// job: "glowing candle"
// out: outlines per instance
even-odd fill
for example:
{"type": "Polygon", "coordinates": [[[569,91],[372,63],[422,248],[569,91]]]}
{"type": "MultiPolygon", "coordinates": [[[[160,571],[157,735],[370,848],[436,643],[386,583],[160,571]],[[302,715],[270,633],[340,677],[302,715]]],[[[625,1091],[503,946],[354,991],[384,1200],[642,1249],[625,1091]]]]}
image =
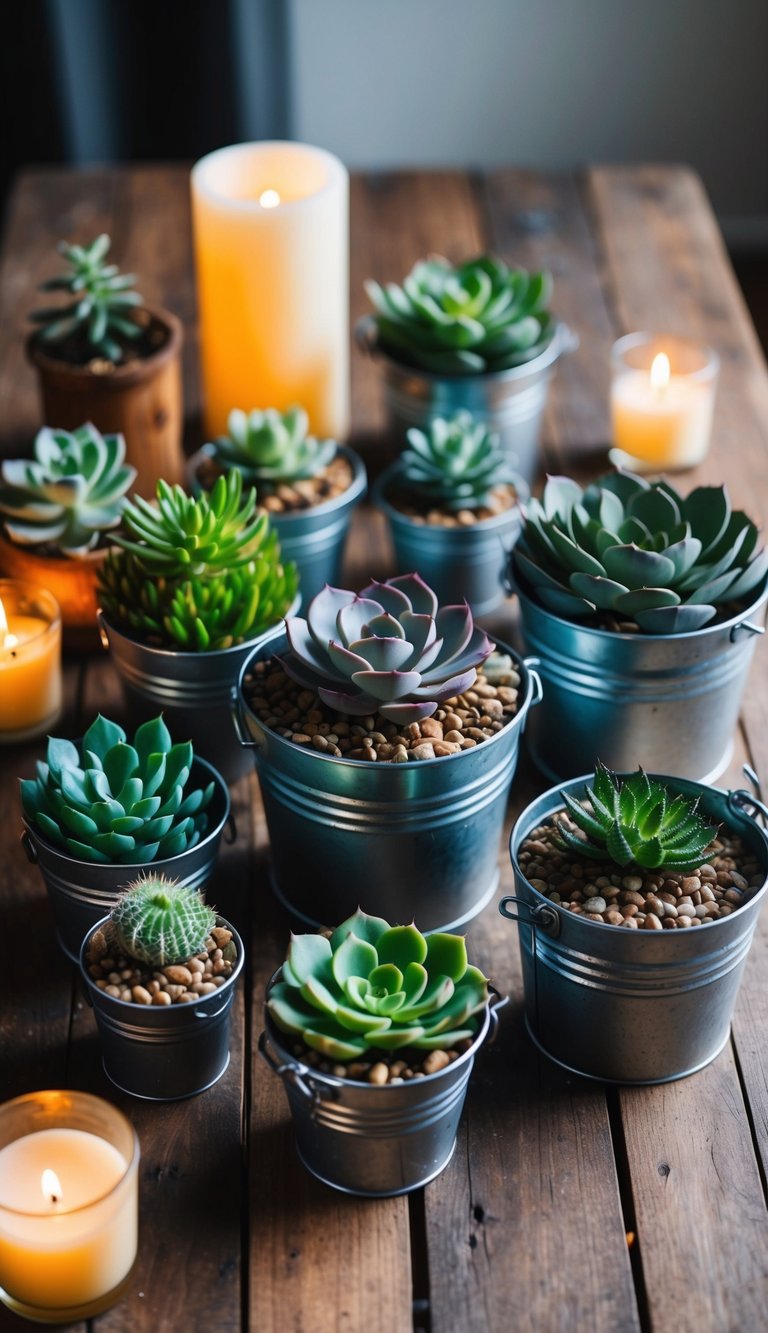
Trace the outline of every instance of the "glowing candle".
{"type": "Polygon", "coordinates": [[[86,1318],[107,1308],[125,1291],[137,1253],[137,1186],[138,1144],[133,1129],[117,1109],[89,1094],[42,1091],[0,1106],[0,1298],[16,1312],[41,1322],[66,1322],[86,1318]]]}
{"type": "Polygon", "coordinates": [[[717,356],[711,349],[682,338],[654,338],[646,334],[633,334],[619,340],[614,346],[612,356],[613,377],[611,395],[612,432],[615,448],[611,453],[612,462],[638,472],[693,467],[703,459],[709,447],[717,372],[719,364],[717,356]]]}
{"type": "Polygon", "coordinates": [[[301,144],[275,141],[234,145],[200,159],[192,171],[192,199],[201,338],[205,426],[210,439],[224,432],[231,408],[275,407],[284,410],[298,402],[307,409],[313,434],[341,438],[348,429],[348,176],[345,167],[330,153],[301,144]]]}
{"type": "Polygon", "coordinates": [[[52,594],[14,580],[0,580],[0,744],[26,740],[47,731],[59,717],[62,704],[61,656],[61,620],[58,606],[52,594]]]}

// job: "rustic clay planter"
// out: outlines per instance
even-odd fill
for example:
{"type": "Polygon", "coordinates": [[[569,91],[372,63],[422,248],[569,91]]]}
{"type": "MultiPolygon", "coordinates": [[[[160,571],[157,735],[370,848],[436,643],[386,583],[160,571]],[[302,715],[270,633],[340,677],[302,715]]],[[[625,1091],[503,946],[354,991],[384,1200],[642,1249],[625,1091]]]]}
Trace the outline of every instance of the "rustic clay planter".
{"type": "Polygon", "coordinates": [[[61,609],[64,648],[74,652],[97,652],[101,647],[97,623],[97,578],[107,553],[106,547],[77,557],[44,555],[32,548],[20,546],[11,542],[0,533],[0,576],[21,580],[37,588],[46,590],[54,596],[61,609]]]}

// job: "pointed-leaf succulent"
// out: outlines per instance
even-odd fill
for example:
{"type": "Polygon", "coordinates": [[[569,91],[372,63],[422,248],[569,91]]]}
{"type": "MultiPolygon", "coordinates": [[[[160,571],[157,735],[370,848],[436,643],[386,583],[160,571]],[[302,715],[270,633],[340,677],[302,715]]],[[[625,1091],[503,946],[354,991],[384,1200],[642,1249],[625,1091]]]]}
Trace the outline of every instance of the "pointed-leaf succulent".
{"type": "Polygon", "coordinates": [[[156,968],[171,964],[185,962],[204,949],[207,940],[216,924],[216,912],[203,901],[198,889],[177,882],[164,876],[150,873],[141,875],[129,885],[110,913],[108,930],[110,942],[123,954],[156,968]]]}
{"type": "Polygon", "coordinates": [[[385,920],[358,911],[330,935],[293,935],[281,979],[272,987],[266,1004],[277,1027],[303,1040],[306,1045],[333,1060],[354,1060],[370,1048],[388,1050],[410,1047],[422,1049],[448,1048],[474,1035],[478,1027],[475,1017],[489,1002],[487,979],[478,969],[468,964],[464,937],[441,932],[424,937],[414,925],[390,926],[385,920]]]}
{"type": "Polygon", "coordinates": [[[235,408],[228,417],[228,434],[206,447],[211,457],[225,470],[237,468],[247,482],[267,489],[280,483],[287,483],[316,476],[331,462],[338,450],[334,440],[321,441],[308,434],[309,418],[304,408],[295,406],[282,413],[272,408],[247,412],[235,408]]]}
{"type": "Polygon", "coordinates": [[[74,298],[69,304],[35,311],[29,317],[41,326],[37,335],[42,343],[54,346],[73,339],[80,344],[87,358],[100,356],[118,364],[124,357],[123,343],[134,341],[141,336],[144,327],[132,317],[132,311],[142,303],[142,298],[134,289],[135,275],[121,274],[117,266],[105,262],[111,243],[108,235],[102,233],[88,246],[60,243],[58,249],[70,266],[68,271],[48,280],[41,285],[42,291],[65,291],[74,298]]]}
{"type": "Polygon", "coordinates": [[[502,449],[497,435],[488,431],[483,423],[475,421],[468,411],[459,411],[451,419],[435,418],[425,432],[413,427],[407,431],[408,447],[401,453],[398,480],[414,497],[447,510],[478,509],[488,504],[494,488],[506,484],[514,484],[518,479],[508,454],[502,449]]]}

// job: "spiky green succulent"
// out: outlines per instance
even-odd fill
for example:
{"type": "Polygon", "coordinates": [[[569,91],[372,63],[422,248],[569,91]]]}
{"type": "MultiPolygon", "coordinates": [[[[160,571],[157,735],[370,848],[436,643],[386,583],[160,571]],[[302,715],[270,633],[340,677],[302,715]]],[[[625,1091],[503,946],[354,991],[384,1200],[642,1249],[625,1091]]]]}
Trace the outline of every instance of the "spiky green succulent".
{"type": "Polygon", "coordinates": [[[109,928],[110,940],[125,955],[156,968],[186,961],[203,950],[205,943],[216,924],[216,913],[202,899],[199,890],[160,875],[150,873],[139,877],[129,885],[111,911],[109,928]]]}
{"type": "Polygon", "coordinates": [[[281,979],[270,990],[267,1005],[276,1026],[329,1058],[342,1061],[355,1059],[371,1048],[390,1050],[408,1046],[422,1049],[449,1048],[475,1034],[478,1025],[474,1016],[486,1007],[489,997],[486,977],[468,962],[464,937],[438,932],[425,937],[413,925],[391,926],[385,921],[359,910],[328,937],[316,934],[293,935],[281,979]]]}
{"type": "Polygon", "coordinates": [[[435,418],[425,432],[413,427],[407,431],[408,447],[401,453],[398,483],[405,485],[412,494],[425,502],[447,510],[478,509],[488,504],[493,489],[504,484],[513,484],[517,479],[509,457],[500,446],[499,437],[488,430],[483,423],[475,421],[468,411],[459,411],[451,419],[435,418]]]}
{"type": "Polygon", "coordinates": [[[224,469],[237,468],[248,482],[268,489],[282,482],[287,483],[316,476],[331,462],[338,450],[334,440],[321,441],[308,434],[309,418],[304,408],[295,406],[282,413],[272,408],[247,412],[235,408],[228,417],[228,434],[207,447],[210,457],[224,469]]]}
{"type": "Polygon", "coordinates": [[[520,268],[511,268],[492,255],[483,255],[455,267],[440,256],[417,262],[401,286],[390,282],[383,287],[370,279],[364,286],[376,310],[375,319],[379,346],[398,360],[439,375],[483,374],[504,370],[531,360],[548,346],[554,332],[554,320],[547,310],[552,288],[551,276],[543,271],[531,274],[520,268]]]}
{"type": "Polygon", "coordinates": [[[103,436],[90,422],[71,432],[45,427],[36,435],[33,459],[6,460],[0,467],[4,487],[0,487],[0,514],[4,515],[4,530],[11,541],[22,546],[50,546],[68,556],[77,557],[98,546],[104,534],[118,527],[128,491],[136,476],[136,469],[125,463],[125,444],[121,434],[103,436]]]}
{"type": "Polygon", "coordinates": [[[79,743],[50,737],[45,762],[37,762],[37,778],[21,780],[21,800],[26,817],[48,841],[80,860],[94,863],[137,865],[168,859],[194,846],[208,827],[206,810],[214,791],[214,783],[186,791],[194,753],[190,742],[174,743],[161,716],[139,726],[130,744],[122,727],[99,714],[79,743]]]}
{"type": "Polygon", "coordinates": [[[697,814],[698,799],[674,793],[663,783],[650,777],[641,769],[622,782],[598,761],[592,787],[584,787],[589,809],[563,790],[562,796],[573,821],[584,834],[584,839],[556,820],[559,841],[567,851],[599,861],[612,861],[622,867],[632,864],[651,870],[685,871],[696,868],[708,859],[707,850],[717,832],[717,827],[709,824],[697,814]]]}
{"type": "Polygon", "coordinates": [[[522,533],[512,555],[512,568],[543,606],[570,621],[609,612],[620,621],[632,621],[645,633],[666,635],[696,631],[714,619],[724,606],[737,603],[758,592],[768,570],[768,550],[759,542],[759,530],[744,512],[732,509],[725,487],[698,487],[684,498],[666,481],[651,482],[619,470],[582,489],[573,479],[549,477],[541,502],[533,500],[527,505],[522,533]]]}
{"type": "Polygon", "coordinates": [[[218,478],[211,492],[190,498],[181,488],[158,482],[156,507],[141,499],[126,504],[122,521],[130,536],[115,539],[122,550],[110,552],[98,577],[101,606],[114,624],[154,644],[193,651],[214,651],[245,642],[277,623],[297,596],[298,576],[294,563],[282,564],[277,536],[265,512],[256,512],[254,490],[242,501],[242,475],[236,470],[218,478]]]}
{"type": "Polygon", "coordinates": [[[71,304],[34,311],[29,318],[41,326],[36,337],[44,344],[55,345],[72,340],[79,346],[86,358],[101,357],[118,364],[124,357],[123,341],[133,342],[141,336],[144,328],[131,317],[132,310],[142,304],[142,297],[134,290],[135,274],[121,274],[117,266],[105,262],[111,243],[108,234],[100,234],[89,246],[70,245],[62,241],[57,248],[70,265],[69,270],[46,281],[39,288],[43,291],[65,291],[74,297],[71,304]]]}

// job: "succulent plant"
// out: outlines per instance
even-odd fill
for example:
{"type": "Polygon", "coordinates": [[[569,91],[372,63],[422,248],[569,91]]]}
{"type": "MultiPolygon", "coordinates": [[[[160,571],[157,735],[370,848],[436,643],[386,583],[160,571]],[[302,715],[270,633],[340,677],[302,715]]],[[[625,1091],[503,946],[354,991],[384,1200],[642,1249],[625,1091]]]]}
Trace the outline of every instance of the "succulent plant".
{"type": "Polygon", "coordinates": [[[97,547],[103,535],[119,525],[127,491],[135,479],[136,469],[125,463],[125,445],[122,435],[103,435],[89,422],[71,432],[44,427],[35,438],[33,459],[7,460],[0,465],[0,474],[5,485],[0,490],[0,513],[6,516],[4,526],[9,539],[20,546],[53,546],[65,555],[78,556],[97,547]]]}
{"type": "Polygon", "coordinates": [[[504,370],[531,360],[545,348],[554,333],[554,321],[546,309],[553,289],[550,276],[543,272],[531,274],[522,269],[512,268],[490,255],[483,255],[456,267],[441,257],[432,257],[415,265],[401,287],[391,282],[384,287],[373,281],[365,282],[366,290],[377,312],[374,317],[380,346],[396,358],[428,371],[442,375],[481,374],[504,370]]]}
{"type": "Polygon", "coordinates": [[[228,436],[221,437],[208,447],[212,457],[223,469],[237,468],[248,482],[270,486],[316,476],[331,462],[338,449],[334,440],[320,441],[307,434],[309,421],[307,413],[300,407],[292,407],[282,414],[277,409],[254,410],[248,413],[238,409],[231,411],[228,420],[228,436]]]}
{"type": "Polygon", "coordinates": [[[277,1027],[302,1039],[306,1045],[332,1059],[344,1061],[357,1058],[370,1048],[391,1050],[407,1046],[421,1049],[448,1048],[474,1035],[478,1024],[473,1016],[485,1008],[489,997],[486,977],[468,962],[464,938],[455,934],[435,933],[425,938],[414,925],[394,926],[359,910],[327,937],[319,934],[293,935],[281,979],[272,987],[266,1004],[277,1027]]]}
{"type": "Polygon", "coordinates": [[[717,832],[717,827],[706,823],[697,813],[698,800],[672,794],[662,782],[651,778],[641,769],[623,782],[598,761],[592,787],[584,788],[591,810],[564,791],[562,795],[572,819],[587,837],[583,839],[556,820],[559,839],[566,850],[599,861],[612,861],[623,867],[630,864],[652,870],[684,871],[698,867],[708,859],[707,850],[717,832]]]}
{"type": "Polygon", "coordinates": [[[79,342],[88,357],[100,356],[118,364],[123,358],[124,352],[121,340],[133,341],[141,336],[144,327],[131,318],[131,310],[142,304],[142,298],[134,289],[135,275],[120,273],[117,265],[104,263],[111,244],[109,236],[101,233],[89,246],[59,244],[58,249],[70,266],[70,270],[42,283],[40,291],[66,291],[74,297],[72,304],[34,311],[29,317],[41,326],[37,336],[44,343],[53,345],[72,340],[79,342]]]}
{"type": "Polygon", "coordinates": [[[126,503],[122,523],[131,535],[115,538],[122,550],[110,552],[98,577],[102,607],[118,627],[123,626],[150,641],[194,651],[210,651],[229,647],[254,637],[280,620],[296,596],[298,577],[295,565],[280,563],[280,546],[266,514],[255,512],[255,490],[242,502],[242,475],[235,470],[217,479],[212,491],[194,498],[160,480],[157,485],[157,508],[141,499],[126,503]]]}
{"type": "Polygon", "coordinates": [[[438,608],[437,596],[416,573],[370,584],[358,594],[327,586],[310,602],[306,619],[288,616],[285,624],[291,650],[282,661],[289,676],[311,689],[316,689],[321,700],[341,713],[364,715],[376,712],[400,725],[432,716],[440,702],[469,689],[476,679],[476,669],[494,649],[485,632],[475,625],[468,604],[438,608]]]}
{"type": "Polygon", "coordinates": [[[698,487],[684,498],[666,481],[650,482],[618,470],[584,489],[566,477],[549,477],[541,504],[533,499],[527,507],[523,530],[512,557],[513,566],[544,607],[570,620],[605,612],[635,623],[643,632],[666,635],[695,631],[714,619],[723,604],[736,603],[755,592],[768,571],[768,551],[759,542],[759,529],[742,511],[733,510],[724,487],[698,487]]]}
{"type": "Polygon", "coordinates": [[[474,421],[469,411],[459,411],[451,419],[435,418],[426,432],[413,427],[406,432],[409,445],[400,456],[401,471],[398,478],[413,494],[446,510],[479,509],[489,502],[493,489],[503,484],[514,484],[516,477],[509,457],[501,448],[498,435],[488,431],[483,423],[474,421]]]}
{"type": "Polygon", "coordinates": [[[88,729],[79,745],[65,739],[49,738],[45,762],[37,762],[38,778],[21,780],[21,800],[26,817],[50,843],[69,852],[75,858],[92,863],[137,865],[173,857],[197,844],[207,827],[206,809],[214,792],[214,783],[185,792],[194,753],[190,742],[174,744],[161,716],[139,726],[130,744],[122,727],[99,715],[88,729]]]}
{"type": "Polygon", "coordinates": [[[151,874],[141,875],[127,887],[110,913],[109,936],[121,953],[157,968],[186,961],[204,949],[205,943],[216,924],[216,915],[213,909],[205,904],[198,890],[161,875],[151,874]]]}

